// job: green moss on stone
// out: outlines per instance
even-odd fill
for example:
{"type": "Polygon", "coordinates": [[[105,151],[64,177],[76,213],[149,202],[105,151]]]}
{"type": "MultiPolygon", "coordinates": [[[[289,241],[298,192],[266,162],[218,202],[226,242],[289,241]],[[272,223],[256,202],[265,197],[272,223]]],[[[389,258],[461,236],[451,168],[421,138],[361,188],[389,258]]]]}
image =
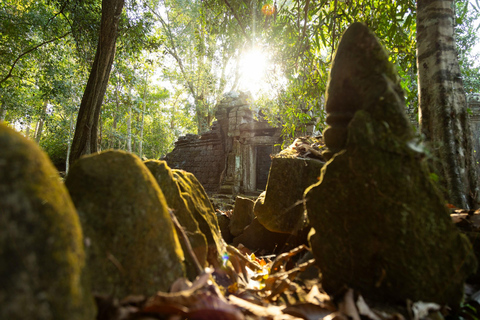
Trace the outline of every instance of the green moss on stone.
{"type": "Polygon", "coordinates": [[[207,261],[216,267],[221,261],[221,255],[225,250],[225,243],[221,235],[220,229],[214,209],[203,187],[193,174],[182,170],[172,169],[173,175],[177,182],[182,192],[182,196],[187,202],[189,208],[198,224],[200,229],[205,236],[209,247],[207,261]]]}
{"type": "Polygon", "coordinates": [[[0,123],[0,292],[0,319],[93,319],[95,311],[93,299],[84,283],[82,273],[85,263],[85,255],[82,240],[82,232],[75,209],[67,192],[60,180],[57,172],[44,152],[37,145],[0,123]]]}
{"type": "Polygon", "coordinates": [[[303,194],[306,188],[317,182],[322,167],[324,163],[315,159],[310,159],[275,157],[272,161],[266,190],[265,194],[257,199],[254,209],[254,213],[260,223],[272,232],[290,233],[294,233],[299,231],[305,227],[305,218],[303,202],[303,194]]]}
{"type": "Polygon", "coordinates": [[[305,198],[308,217],[315,231],[310,238],[313,253],[322,273],[322,285],[329,293],[335,293],[347,286],[357,290],[366,297],[404,304],[406,300],[435,302],[457,308],[463,297],[464,280],[476,269],[476,261],[469,241],[456,230],[452,223],[443,198],[431,181],[424,158],[425,154],[418,142],[404,112],[405,108],[402,92],[395,69],[377,38],[362,23],[355,23],[350,26],[341,39],[332,67],[326,105],[328,127],[325,132],[325,142],[333,157],[322,170],[320,181],[305,191],[305,198]],[[337,131],[342,133],[342,142],[336,136],[337,131]]]}
{"type": "Polygon", "coordinates": [[[410,142],[387,133],[388,127],[377,121],[367,111],[358,111],[348,126],[348,140],[346,150],[338,153],[323,167],[320,181],[306,191],[305,196],[309,219],[316,232],[310,239],[313,252],[323,276],[322,284],[329,293],[337,292],[345,285],[358,290],[365,296],[402,303],[407,299],[414,301],[428,301],[458,306],[463,297],[463,285],[467,276],[475,270],[476,264],[470,243],[453,226],[443,198],[429,178],[425,163],[419,160],[424,156],[411,147],[410,142]]]}
{"type": "Polygon", "coordinates": [[[87,264],[92,285],[95,292],[122,297],[132,294],[141,294],[150,295],[159,290],[166,291],[177,278],[184,276],[183,255],[167,206],[164,196],[153,176],[138,157],[122,151],[108,151],[84,157],[72,166],[66,180],[66,185],[77,208],[87,241],[87,264]]]}
{"type": "MultiPolygon", "coordinates": [[[[187,202],[182,195],[177,181],[174,177],[172,171],[165,161],[149,160],[144,163],[156,180],[166,199],[168,207],[174,210],[174,213],[182,227],[184,228],[193,250],[199,262],[202,266],[206,266],[207,250],[207,244],[205,236],[200,230],[199,225],[193,214],[188,206],[187,202]]],[[[187,266],[187,275],[192,280],[197,276],[197,272],[194,267],[194,265],[187,254],[186,258],[187,266]]]]}
{"type": "Polygon", "coordinates": [[[254,201],[248,198],[237,196],[235,202],[233,213],[230,219],[229,227],[230,233],[234,236],[239,236],[244,230],[247,226],[251,224],[254,218],[253,210],[254,206],[254,201]]]}

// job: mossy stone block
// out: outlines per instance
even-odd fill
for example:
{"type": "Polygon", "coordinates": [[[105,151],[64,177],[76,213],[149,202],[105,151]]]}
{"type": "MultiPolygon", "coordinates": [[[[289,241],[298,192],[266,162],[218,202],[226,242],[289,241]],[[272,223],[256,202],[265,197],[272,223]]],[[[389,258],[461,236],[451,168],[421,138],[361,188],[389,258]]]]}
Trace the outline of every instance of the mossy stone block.
{"type": "Polygon", "coordinates": [[[419,159],[423,156],[410,148],[406,142],[394,141],[389,145],[402,145],[395,150],[379,148],[371,143],[380,137],[373,132],[369,133],[368,127],[378,125],[366,111],[358,111],[349,126],[349,141],[346,150],[336,154],[326,165],[318,183],[307,190],[305,195],[308,217],[315,231],[310,238],[312,250],[322,274],[322,285],[327,292],[334,293],[346,286],[354,288],[367,297],[403,303],[408,299],[412,301],[427,301],[458,306],[463,297],[464,280],[476,269],[476,262],[471,245],[464,235],[460,235],[452,223],[444,200],[430,179],[425,164],[419,159]]]}
{"type": "Polygon", "coordinates": [[[306,188],[317,182],[324,162],[314,159],[307,159],[288,157],[274,157],[271,164],[267,187],[265,193],[256,200],[254,209],[254,213],[260,223],[272,232],[289,233],[293,233],[297,232],[305,227],[305,216],[303,202],[303,195],[306,188]]]}
{"type": "Polygon", "coordinates": [[[230,219],[229,228],[230,232],[233,236],[237,236],[241,234],[246,227],[253,221],[254,217],[253,211],[254,205],[254,201],[248,198],[237,196],[235,202],[233,213],[230,219]]]}
{"type": "Polygon", "coordinates": [[[78,211],[88,245],[86,249],[88,270],[93,290],[97,293],[122,298],[128,295],[140,294],[151,295],[158,291],[167,291],[172,283],[177,279],[184,276],[184,256],[163,194],[151,173],[139,158],[129,153],[121,151],[107,151],[81,158],[72,166],[66,180],[66,185],[78,211]]]}
{"type": "Polygon", "coordinates": [[[309,220],[313,228],[310,238],[312,250],[322,274],[322,286],[327,292],[335,294],[347,287],[357,290],[365,297],[383,301],[404,304],[406,300],[435,302],[457,308],[462,300],[465,279],[476,270],[476,261],[470,241],[453,226],[445,201],[430,177],[426,161],[426,151],[415,135],[406,116],[402,90],[394,68],[377,38],[362,23],[354,23],[347,30],[341,40],[333,62],[327,96],[327,131],[333,135],[325,136],[326,144],[333,156],[322,169],[320,181],[306,190],[304,197],[309,220]],[[337,129],[343,129],[342,140],[332,139],[337,129]]]}
{"type": "Polygon", "coordinates": [[[83,270],[85,266],[85,256],[82,239],[82,232],[78,217],[67,191],[61,181],[57,172],[45,153],[35,144],[10,128],[0,124],[0,319],[18,320],[22,319],[57,320],[70,319],[89,320],[94,318],[95,310],[93,299],[83,280],[83,270]]]}
{"type": "Polygon", "coordinates": [[[230,218],[225,214],[217,211],[216,213],[217,219],[221,233],[222,237],[227,244],[228,244],[232,243],[234,236],[231,234],[229,226],[230,222],[230,218]]]}
{"type": "MultiPolygon", "coordinates": [[[[199,228],[199,225],[183,196],[177,181],[174,177],[171,169],[165,161],[155,160],[149,160],[144,163],[156,180],[166,199],[168,207],[174,210],[174,213],[180,224],[184,229],[197,259],[202,266],[206,266],[207,250],[207,245],[206,238],[199,228]]],[[[186,255],[187,277],[192,280],[198,275],[194,267],[193,261],[190,261],[190,256],[186,255]]],[[[184,245],[182,242],[182,249],[184,245]]]]}
{"type": "Polygon", "coordinates": [[[260,254],[268,254],[282,252],[283,249],[285,249],[285,245],[287,241],[291,235],[283,233],[278,233],[270,231],[263,226],[255,217],[251,224],[238,236],[233,239],[233,245],[237,246],[241,244],[247,248],[260,254]]]}
{"type": "Polygon", "coordinates": [[[182,197],[186,200],[189,208],[198,224],[200,229],[205,236],[208,244],[207,260],[211,265],[216,266],[220,265],[222,262],[222,254],[226,249],[226,245],[221,234],[214,208],[203,187],[193,174],[183,170],[176,169],[172,169],[173,175],[177,182],[181,190],[182,197]]]}

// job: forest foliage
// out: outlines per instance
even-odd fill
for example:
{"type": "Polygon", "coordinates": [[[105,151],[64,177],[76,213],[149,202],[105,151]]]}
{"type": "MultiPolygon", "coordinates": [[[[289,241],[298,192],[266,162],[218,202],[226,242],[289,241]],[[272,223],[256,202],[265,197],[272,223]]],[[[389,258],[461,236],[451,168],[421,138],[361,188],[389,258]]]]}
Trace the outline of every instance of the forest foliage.
{"type": "MultiPolygon", "coordinates": [[[[415,49],[415,0],[380,1],[376,0],[288,0],[262,1],[204,0],[127,0],[122,15],[115,59],[100,117],[98,145],[103,149],[114,148],[128,150],[147,158],[159,158],[171,150],[175,141],[180,135],[205,131],[214,119],[214,108],[224,93],[234,90],[252,90],[254,107],[263,113],[273,125],[282,126],[285,138],[301,133],[306,124],[314,122],[320,131],[324,124],[323,102],[332,56],[343,30],[353,21],[362,21],[377,34],[397,67],[411,115],[415,115],[417,107],[417,80],[415,49]],[[261,52],[265,60],[261,66],[265,71],[261,82],[252,87],[244,64],[255,64],[254,60],[245,61],[244,57],[250,52],[261,52]]],[[[58,167],[64,166],[79,106],[96,50],[102,5],[101,0],[4,0],[0,5],[0,118],[41,144],[58,167]]],[[[456,41],[466,92],[480,92],[478,57],[471,54],[476,41],[480,8],[478,1],[458,0],[456,4],[456,41]]]]}

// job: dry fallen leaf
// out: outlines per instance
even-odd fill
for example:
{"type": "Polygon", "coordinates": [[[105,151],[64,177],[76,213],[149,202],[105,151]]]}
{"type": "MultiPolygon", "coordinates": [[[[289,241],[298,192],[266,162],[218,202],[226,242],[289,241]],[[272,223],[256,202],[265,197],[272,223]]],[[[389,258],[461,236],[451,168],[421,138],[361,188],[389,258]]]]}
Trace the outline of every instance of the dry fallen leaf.
{"type": "Polygon", "coordinates": [[[246,310],[255,316],[267,319],[278,320],[297,320],[303,319],[284,313],[283,311],[284,307],[280,307],[272,305],[264,306],[258,305],[235,296],[231,295],[229,298],[230,303],[236,306],[246,310]]]}
{"type": "Polygon", "coordinates": [[[243,320],[244,316],[239,309],[229,304],[216,285],[210,280],[214,270],[208,268],[191,284],[187,281],[177,281],[175,288],[180,291],[167,293],[163,292],[159,292],[147,301],[145,305],[140,311],[141,313],[160,314],[164,315],[167,314],[180,315],[189,319],[205,320],[210,319],[239,320],[243,320]]]}
{"type": "Polygon", "coordinates": [[[419,320],[424,318],[427,317],[430,312],[439,311],[441,308],[441,306],[435,303],[429,303],[418,301],[420,302],[417,302],[413,303],[411,308],[413,313],[414,319],[415,320],[419,320]]]}
{"type": "Polygon", "coordinates": [[[318,305],[324,308],[326,308],[332,311],[336,311],[336,306],[335,308],[334,304],[329,295],[322,291],[322,293],[319,289],[317,285],[314,285],[311,289],[309,293],[306,295],[305,300],[310,303],[318,305]]]}
{"type": "Polygon", "coordinates": [[[342,301],[339,302],[339,311],[351,318],[351,319],[356,320],[360,320],[360,316],[357,309],[354,299],[354,293],[353,289],[349,288],[343,297],[342,301]]]}
{"type": "Polygon", "coordinates": [[[383,320],[373,311],[372,311],[365,301],[361,295],[360,295],[357,300],[356,305],[358,309],[359,314],[363,316],[367,317],[372,320],[383,320]]]}
{"type": "Polygon", "coordinates": [[[322,319],[326,317],[331,314],[333,311],[315,304],[309,303],[302,303],[291,306],[287,307],[282,311],[285,313],[308,320],[315,320],[322,319]]]}

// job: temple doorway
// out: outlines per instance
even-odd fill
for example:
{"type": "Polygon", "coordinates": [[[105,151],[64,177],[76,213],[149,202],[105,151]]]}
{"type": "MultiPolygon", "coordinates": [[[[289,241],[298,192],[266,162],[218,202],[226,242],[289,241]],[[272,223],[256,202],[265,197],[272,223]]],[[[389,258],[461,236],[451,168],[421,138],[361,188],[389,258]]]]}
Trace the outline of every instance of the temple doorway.
{"type": "Polygon", "coordinates": [[[273,152],[273,149],[272,145],[260,145],[256,147],[256,190],[265,190],[266,188],[270,166],[272,161],[270,156],[273,152]]]}

